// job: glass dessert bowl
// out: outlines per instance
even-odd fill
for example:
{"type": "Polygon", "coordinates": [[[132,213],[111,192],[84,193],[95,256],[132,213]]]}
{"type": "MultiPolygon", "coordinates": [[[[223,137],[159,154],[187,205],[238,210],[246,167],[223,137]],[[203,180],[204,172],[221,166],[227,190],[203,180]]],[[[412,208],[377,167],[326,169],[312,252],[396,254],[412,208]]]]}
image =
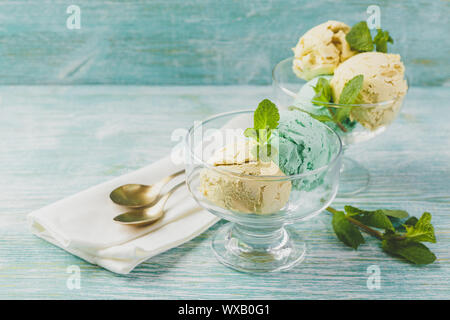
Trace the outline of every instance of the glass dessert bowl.
{"type": "MultiPolygon", "coordinates": [[[[316,92],[314,88],[321,77],[329,82],[334,75],[326,75],[318,76],[309,81],[299,78],[293,71],[293,57],[280,61],[273,69],[272,76],[273,94],[278,106],[283,109],[299,109],[321,120],[338,133],[342,141],[344,151],[352,145],[367,141],[381,133],[395,120],[402,106],[406,92],[393,98],[371,103],[360,103],[344,104],[315,100],[316,92]],[[326,121],[345,108],[349,115],[340,121],[326,121]]],[[[338,196],[350,196],[362,191],[368,186],[370,178],[369,171],[355,160],[344,156],[341,170],[338,196]]],[[[407,90],[406,80],[403,81],[405,85],[407,90]]]]}
{"type": "MultiPolygon", "coordinates": [[[[327,126],[311,118],[301,127],[307,141],[320,140],[320,147],[310,146],[301,147],[305,161],[301,165],[305,172],[287,175],[279,168],[287,169],[287,161],[296,162],[286,151],[289,145],[284,140],[273,146],[274,154],[277,158],[266,160],[257,159],[253,153],[252,142],[243,135],[244,130],[252,126],[254,111],[246,110],[219,114],[192,126],[186,137],[186,180],[188,188],[199,205],[217,216],[231,222],[220,227],[212,240],[212,248],[218,260],[228,267],[247,272],[269,272],[289,269],[304,259],[306,247],[300,234],[293,228],[287,225],[313,217],[325,209],[333,200],[337,192],[341,162],[342,144],[338,135],[327,126]]],[[[272,135],[282,137],[281,132],[272,135]]]]}

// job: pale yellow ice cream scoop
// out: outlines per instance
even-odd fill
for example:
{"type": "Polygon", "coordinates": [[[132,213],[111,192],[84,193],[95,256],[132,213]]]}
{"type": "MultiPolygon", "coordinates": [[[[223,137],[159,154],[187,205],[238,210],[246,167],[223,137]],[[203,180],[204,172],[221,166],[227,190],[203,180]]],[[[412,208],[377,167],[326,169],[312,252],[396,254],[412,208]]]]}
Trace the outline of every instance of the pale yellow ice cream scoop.
{"type": "Polygon", "coordinates": [[[389,54],[378,52],[366,52],[354,56],[342,63],[336,70],[330,84],[332,91],[334,101],[338,102],[341,93],[346,83],[357,75],[364,75],[363,86],[356,102],[363,104],[379,104],[372,107],[362,107],[356,106],[351,109],[350,118],[357,121],[365,127],[372,130],[389,124],[394,120],[402,104],[403,99],[407,91],[407,83],[404,77],[405,68],[398,54],[389,54]]]}
{"type": "Polygon", "coordinates": [[[345,38],[346,34],[350,31],[350,27],[344,23],[337,21],[328,21],[311,29],[300,38],[295,48],[293,48],[294,53],[293,68],[294,73],[299,77],[306,80],[310,80],[316,76],[326,74],[332,74],[338,65],[357,53],[351,49],[345,38]]]}
{"type": "Polygon", "coordinates": [[[282,181],[259,178],[261,176],[276,176],[280,177],[285,175],[274,162],[267,162],[257,161],[251,154],[252,142],[238,144],[231,144],[217,151],[208,162],[218,168],[226,169],[226,172],[210,169],[203,169],[200,175],[200,190],[207,200],[223,208],[242,213],[270,214],[278,211],[285,206],[289,199],[291,188],[291,182],[287,180],[282,181]]]}

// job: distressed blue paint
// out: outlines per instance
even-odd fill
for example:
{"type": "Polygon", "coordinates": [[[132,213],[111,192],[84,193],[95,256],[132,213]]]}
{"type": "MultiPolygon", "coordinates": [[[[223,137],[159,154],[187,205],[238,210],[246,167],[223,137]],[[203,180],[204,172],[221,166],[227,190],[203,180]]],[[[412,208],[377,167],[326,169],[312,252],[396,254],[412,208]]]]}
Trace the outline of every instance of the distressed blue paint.
{"type": "Polygon", "coordinates": [[[405,106],[396,122],[385,133],[364,145],[348,151],[370,170],[372,179],[368,190],[352,199],[336,199],[334,206],[339,208],[348,203],[370,209],[382,207],[404,209],[417,216],[426,210],[432,212],[438,243],[429,245],[439,258],[435,264],[425,267],[413,266],[380,252],[378,240],[370,239],[356,252],[341,244],[332,233],[329,215],[324,214],[296,226],[306,236],[309,252],[303,264],[286,273],[255,276],[236,272],[219,265],[208,245],[217,225],[197,238],[148,261],[126,276],[117,275],[87,263],[30,234],[25,221],[26,213],[98,183],[143,166],[167,154],[175,143],[169,140],[172,130],[189,126],[193,121],[202,119],[215,113],[254,106],[271,92],[270,87],[228,86],[204,87],[87,86],[48,86],[40,87],[15,86],[0,88],[1,103],[0,109],[0,298],[92,298],[105,299],[154,298],[315,299],[335,298],[370,299],[450,299],[450,125],[449,88],[413,88],[409,91],[405,106]],[[66,286],[67,276],[66,267],[77,264],[81,269],[81,290],[69,290],[66,286]],[[367,268],[377,264],[381,270],[381,290],[367,290],[367,268]]]}
{"type": "Polygon", "coordinates": [[[366,7],[375,4],[381,5],[382,27],[389,30],[396,41],[394,50],[403,55],[412,84],[439,86],[448,82],[450,71],[449,38],[446,33],[449,29],[450,2],[441,0],[363,1],[307,0],[269,1],[262,0],[222,1],[209,0],[97,1],[80,0],[48,1],[36,0],[14,1],[0,1],[0,84],[155,84],[159,85],[226,84],[270,84],[270,71],[276,62],[291,55],[290,49],[301,35],[310,28],[329,19],[339,20],[352,24],[366,18],[366,7]],[[70,30],[66,29],[66,6],[75,3],[81,7],[81,30],[70,30]]]}

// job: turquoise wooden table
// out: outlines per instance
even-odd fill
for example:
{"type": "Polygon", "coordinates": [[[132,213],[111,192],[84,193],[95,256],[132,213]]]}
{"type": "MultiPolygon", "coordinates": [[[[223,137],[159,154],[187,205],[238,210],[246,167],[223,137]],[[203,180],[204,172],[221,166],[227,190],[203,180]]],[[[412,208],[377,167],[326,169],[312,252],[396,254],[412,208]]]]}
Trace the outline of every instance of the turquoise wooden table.
{"type": "Polygon", "coordinates": [[[409,91],[404,108],[396,122],[383,134],[364,145],[349,150],[349,154],[362,162],[371,172],[370,188],[355,197],[335,200],[334,207],[350,204],[367,208],[401,208],[416,216],[427,210],[432,213],[438,242],[429,246],[439,258],[433,265],[415,266],[381,253],[378,240],[367,237],[368,242],[355,252],[341,244],[332,232],[329,215],[324,213],[309,221],[295,226],[307,237],[308,249],[306,260],[291,271],[276,274],[252,275],[236,272],[218,263],[209,247],[211,237],[217,225],[193,240],[155,257],[139,266],[129,276],[117,275],[90,264],[30,234],[26,224],[27,213],[96,184],[141,167],[166,155],[175,143],[170,138],[171,132],[218,112],[255,107],[258,102],[272,93],[269,86],[196,86],[174,87],[136,86],[2,86],[0,92],[0,299],[22,298],[89,299],[133,298],[206,299],[216,298],[235,299],[411,299],[450,299],[450,105],[449,87],[414,87],[409,91]],[[74,265],[81,269],[81,288],[71,290],[65,285],[68,278],[67,268],[74,265]],[[368,290],[368,266],[379,266],[381,286],[378,290],[368,290]]]}

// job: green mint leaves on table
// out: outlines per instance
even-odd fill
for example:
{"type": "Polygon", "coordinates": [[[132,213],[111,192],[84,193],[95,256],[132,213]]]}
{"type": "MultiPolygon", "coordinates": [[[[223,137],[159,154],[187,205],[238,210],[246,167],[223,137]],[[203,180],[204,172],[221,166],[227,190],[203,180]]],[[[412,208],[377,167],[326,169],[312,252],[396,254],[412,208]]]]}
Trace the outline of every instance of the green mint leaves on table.
{"type": "Polygon", "coordinates": [[[377,35],[372,39],[370,31],[365,21],[361,21],[354,25],[346,36],[346,40],[352,49],[359,52],[372,52],[376,47],[376,51],[379,52],[387,53],[387,43],[393,43],[393,40],[390,36],[388,31],[384,31],[381,29],[377,29],[377,35]]]}
{"type": "Polygon", "coordinates": [[[431,213],[425,212],[419,220],[413,225],[405,225],[406,231],[406,237],[411,240],[424,242],[428,242],[435,243],[436,241],[433,224],[432,226],[431,221],[431,213]]]}
{"type": "Polygon", "coordinates": [[[424,244],[406,239],[402,240],[382,240],[382,249],[390,254],[400,256],[409,261],[415,264],[429,264],[435,261],[436,257],[424,244]]]}
{"type": "Polygon", "coordinates": [[[270,139],[272,131],[277,128],[280,117],[278,109],[274,103],[267,99],[260,102],[257,108],[254,113],[254,128],[248,128],[244,131],[244,135],[249,138],[255,139],[257,143],[256,150],[256,158],[265,161],[269,161],[276,151],[270,144],[270,139]]]}
{"type": "Polygon", "coordinates": [[[333,228],[338,239],[345,243],[347,245],[357,250],[358,246],[365,242],[365,241],[359,229],[353,224],[348,220],[344,212],[340,211],[336,211],[333,215],[332,224],[333,228]]]}
{"type": "Polygon", "coordinates": [[[334,231],[339,240],[356,250],[365,241],[360,230],[361,229],[382,241],[381,248],[386,252],[392,255],[399,256],[415,264],[429,264],[435,262],[436,256],[421,242],[427,242],[436,243],[434,228],[431,223],[431,214],[425,211],[419,220],[414,217],[410,217],[402,223],[397,223],[409,217],[408,212],[401,210],[393,210],[381,209],[372,211],[364,210],[351,206],[345,206],[342,212],[328,206],[327,210],[333,214],[332,225],[334,231]],[[373,228],[384,230],[384,233],[373,228]]]}

